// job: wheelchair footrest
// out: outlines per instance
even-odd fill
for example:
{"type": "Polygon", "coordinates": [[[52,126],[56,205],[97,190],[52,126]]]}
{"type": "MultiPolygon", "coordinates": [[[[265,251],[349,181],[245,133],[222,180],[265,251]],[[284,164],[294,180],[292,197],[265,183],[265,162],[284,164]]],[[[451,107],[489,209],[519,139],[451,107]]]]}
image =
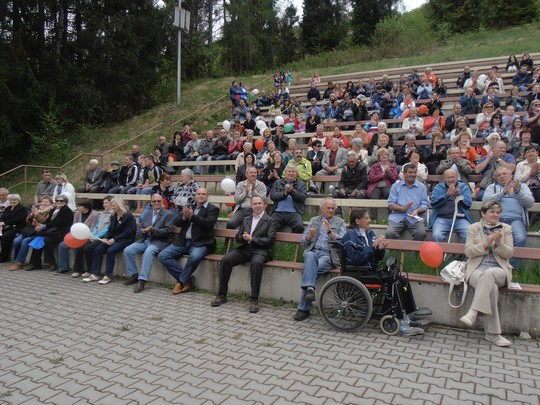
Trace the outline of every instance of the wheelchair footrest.
{"type": "Polygon", "coordinates": [[[426,307],[421,307],[423,308],[419,308],[411,314],[411,316],[419,318],[427,316],[432,315],[432,310],[426,307]]]}
{"type": "Polygon", "coordinates": [[[412,327],[417,327],[425,329],[431,322],[430,320],[426,319],[419,319],[417,320],[412,320],[409,325],[412,327]]]}

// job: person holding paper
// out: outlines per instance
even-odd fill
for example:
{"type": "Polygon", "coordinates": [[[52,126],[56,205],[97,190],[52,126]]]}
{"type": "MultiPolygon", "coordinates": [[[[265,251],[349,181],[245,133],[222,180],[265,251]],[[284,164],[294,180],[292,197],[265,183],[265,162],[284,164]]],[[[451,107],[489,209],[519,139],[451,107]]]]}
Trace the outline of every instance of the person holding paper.
{"type": "Polygon", "coordinates": [[[421,241],[424,240],[426,233],[423,215],[427,210],[428,204],[427,190],[425,185],[416,179],[417,171],[416,164],[408,163],[403,166],[404,180],[399,180],[392,185],[388,199],[388,207],[391,212],[388,219],[388,227],[385,235],[387,239],[400,239],[403,231],[408,230],[411,232],[413,240],[421,241]]]}

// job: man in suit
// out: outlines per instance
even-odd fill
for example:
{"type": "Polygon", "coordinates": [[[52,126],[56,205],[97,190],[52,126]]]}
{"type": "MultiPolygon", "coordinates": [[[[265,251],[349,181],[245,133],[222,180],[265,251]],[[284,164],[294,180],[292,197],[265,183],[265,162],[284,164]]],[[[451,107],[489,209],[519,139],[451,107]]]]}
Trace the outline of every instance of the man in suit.
{"type": "Polygon", "coordinates": [[[154,194],[151,198],[152,210],[143,214],[140,231],[142,235],[142,240],[129,245],[124,251],[126,263],[126,269],[129,280],[123,284],[128,285],[137,284],[134,290],[135,294],[143,291],[151,271],[153,258],[163,249],[168,246],[170,240],[173,223],[173,217],[172,212],[164,209],[162,205],[162,196],[158,194],[154,194]],[[140,275],[137,270],[136,257],[139,254],[143,254],[140,275]]]}
{"type": "Polygon", "coordinates": [[[192,286],[191,276],[196,270],[201,260],[209,253],[215,250],[216,242],[213,230],[219,215],[219,208],[208,202],[208,191],[204,188],[198,188],[195,197],[195,204],[183,207],[181,214],[176,217],[174,225],[181,228],[180,233],[175,241],[159,253],[158,259],[175,279],[176,283],[172,291],[175,295],[189,291],[192,286]],[[183,269],[178,262],[178,258],[185,254],[189,254],[188,259],[183,269]]]}
{"type": "Polygon", "coordinates": [[[228,253],[221,262],[220,267],[220,283],[218,295],[211,303],[211,307],[217,307],[222,305],[227,302],[228,283],[230,278],[233,267],[243,263],[250,262],[251,287],[251,299],[249,312],[256,313],[260,310],[258,300],[263,270],[264,263],[271,259],[272,248],[275,242],[277,229],[277,223],[264,212],[264,201],[262,197],[254,195],[251,199],[253,213],[243,220],[235,239],[241,246],[228,253]]]}
{"type": "Polygon", "coordinates": [[[343,167],[347,164],[347,153],[346,149],[340,147],[340,140],[336,138],[332,138],[330,144],[330,148],[326,150],[322,161],[322,165],[323,169],[317,172],[316,175],[319,176],[340,175],[343,167]]]}
{"type": "Polygon", "coordinates": [[[95,159],[89,160],[89,168],[86,172],[83,184],[76,192],[83,193],[98,192],[99,185],[101,184],[102,169],[98,167],[99,162],[95,159]]]}

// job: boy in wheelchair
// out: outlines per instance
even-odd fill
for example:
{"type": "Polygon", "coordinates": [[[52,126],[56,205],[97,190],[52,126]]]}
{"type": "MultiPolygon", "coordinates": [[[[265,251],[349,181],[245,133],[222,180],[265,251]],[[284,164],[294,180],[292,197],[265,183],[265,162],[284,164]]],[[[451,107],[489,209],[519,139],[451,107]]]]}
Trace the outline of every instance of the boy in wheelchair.
{"type": "MultiPolygon", "coordinates": [[[[399,319],[399,332],[404,335],[414,335],[423,334],[424,330],[419,326],[426,325],[430,322],[413,321],[410,316],[417,318],[431,314],[431,310],[424,308],[418,309],[415,303],[411,286],[407,278],[400,274],[394,258],[389,258],[386,264],[386,271],[379,269],[380,263],[384,257],[387,244],[384,234],[376,238],[374,231],[370,229],[370,217],[368,211],[363,209],[356,209],[351,212],[350,223],[350,229],[342,239],[341,256],[341,276],[348,276],[360,281],[370,292],[374,305],[380,304],[382,308],[378,315],[382,315],[381,326],[383,332],[388,333],[383,324],[384,318],[399,319]]],[[[393,329],[397,332],[397,328],[393,329]]]]}

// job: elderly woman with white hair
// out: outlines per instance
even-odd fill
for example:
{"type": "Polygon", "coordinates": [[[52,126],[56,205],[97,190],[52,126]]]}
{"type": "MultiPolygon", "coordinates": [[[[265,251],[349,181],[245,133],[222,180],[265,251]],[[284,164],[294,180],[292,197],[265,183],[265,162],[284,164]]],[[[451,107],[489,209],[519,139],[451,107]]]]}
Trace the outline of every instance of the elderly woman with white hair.
{"type": "Polygon", "coordinates": [[[58,173],[55,178],[57,184],[55,185],[53,193],[53,202],[56,202],[56,199],[60,194],[64,194],[68,195],[69,199],[67,206],[73,211],[76,211],[75,198],[76,194],[73,185],[68,181],[67,176],[63,173],[58,173]]]}
{"type": "Polygon", "coordinates": [[[91,159],[89,162],[89,168],[90,169],[86,170],[84,181],[82,186],[78,188],[78,192],[82,193],[89,192],[93,193],[98,191],[98,189],[101,183],[101,177],[103,173],[102,169],[98,167],[99,163],[97,159],[91,159]]]}
{"type": "Polygon", "coordinates": [[[19,194],[8,194],[8,201],[9,205],[0,216],[0,226],[2,230],[2,236],[0,239],[1,252],[0,253],[0,262],[5,262],[9,260],[11,251],[13,245],[13,241],[22,228],[25,226],[26,213],[26,209],[21,203],[21,198],[19,194]]]}
{"type": "Polygon", "coordinates": [[[354,138],[351,141],[350,147],[351,146],[350,150],[356,152],[359,158],[359,160],[365,164],[369,167],[370,159],[368,155],[368,151],[367,150],[363,148],[363,143],[362,139],[358,138],[354,138]]]}

